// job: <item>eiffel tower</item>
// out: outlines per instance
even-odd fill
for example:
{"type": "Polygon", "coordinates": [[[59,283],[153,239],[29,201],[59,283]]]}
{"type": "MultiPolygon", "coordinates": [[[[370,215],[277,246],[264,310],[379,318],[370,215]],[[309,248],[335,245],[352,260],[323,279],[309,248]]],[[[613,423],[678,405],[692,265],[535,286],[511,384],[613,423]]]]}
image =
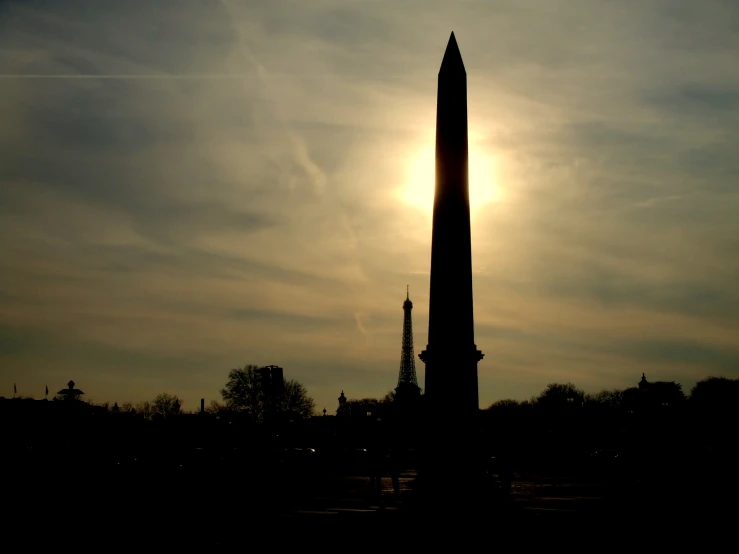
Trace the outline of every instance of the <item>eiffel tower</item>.
{"type": "Polygon", "coordinates": [[[412,321],[411,312],[413,305],[409,298],[409,292],[407,286],[407,297],[403,304],[404,315],[403,330],[402,347],[400,367],[398,382],[396,389],[396,399],[403,399],[412,397],[416,397],[420,395],[420,389],[418,385],[415,367],[415,360],[413,342],[412,321]]]}

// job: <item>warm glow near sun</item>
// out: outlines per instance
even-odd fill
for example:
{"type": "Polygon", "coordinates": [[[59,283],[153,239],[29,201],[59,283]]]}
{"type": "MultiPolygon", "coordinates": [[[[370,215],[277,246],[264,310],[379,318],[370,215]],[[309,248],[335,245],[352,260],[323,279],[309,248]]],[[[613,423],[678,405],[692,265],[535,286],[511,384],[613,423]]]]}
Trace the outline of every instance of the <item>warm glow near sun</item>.
{"type": "MultiPolygon", "coordinates": [[[[430,214],[433,210],[435,179],[435,152],[433,142],[425,147],[409,160],[406,182],[401,194],[406,202],[430,214]]],[[[469,176],[470,204],[471,212],[495,200],[499,196],[499,191],[494,182],[494,170],[492,160],[484,151],[475,147],[474,143],[470,140],[469,149],[469,176]]]]}

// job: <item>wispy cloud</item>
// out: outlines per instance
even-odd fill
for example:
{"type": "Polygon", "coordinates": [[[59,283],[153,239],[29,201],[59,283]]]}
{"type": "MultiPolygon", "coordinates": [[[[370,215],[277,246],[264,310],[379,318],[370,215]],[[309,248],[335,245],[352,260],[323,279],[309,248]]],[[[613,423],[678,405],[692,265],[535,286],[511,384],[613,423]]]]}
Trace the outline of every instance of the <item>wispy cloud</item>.
{"type": "Polygon", "coordinates": [[[240,80],[251,76],[246,74],[181,74],[177,75],[173,74],[121,74],[117,75],[113,74],[0,74],[0,79],[11,79],[15,80],[32,79],[88,79],[103,80],[107,79],[122,80],[165,80],[172,79],[176,80],[181,79],[185,80],[234,79],[240,80]]]}
{"type": "Polygon", "coordinates": [[[193,401],[216,394],[229,368],[242,363],[280,363],[331,410],[342,387],[350,396],[381,395],[396,383],[405,284],[411,284],[417,351],[426,343],[430,215],[400,201],[414,156],[433,142],[436,75],[449,31],[456,31],[468,73],[470,127],[478,153],[491,159],[498,199],[474,212],[473,231],[476,342],[487,355],[480,365],[481,405],[505,396],[528,397],[553,380],[570,379],[590,388],[631,385],[644,370],[653,378],[680,379],[685,386],[709,372],[736,373],[739,259],[736,146],[739,142],[736,6],[730,2],[649,2],[634,6],[609,1],[537,2],[291,2],[138,2],[104,6],[89,2],[4,2],[0,8],[0,233],[0,353],[5,381],[65,382],[71,377],[97,399],[122,391],[134,400],[171,388],[193,401]]]}

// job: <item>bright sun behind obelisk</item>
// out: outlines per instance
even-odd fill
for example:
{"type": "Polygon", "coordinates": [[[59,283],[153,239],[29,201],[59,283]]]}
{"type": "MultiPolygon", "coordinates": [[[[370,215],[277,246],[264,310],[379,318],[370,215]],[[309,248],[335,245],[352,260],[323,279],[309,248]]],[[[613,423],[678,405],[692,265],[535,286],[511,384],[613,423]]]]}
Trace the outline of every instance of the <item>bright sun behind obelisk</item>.
{"type": "MultiPolygon", "coordinates": [[[[401,192],[403,200],[429,214],[433,212],[435,181],[435,154],[434,143],[427,145],[410,158],[404,187],[401,192]]],[[[469,183],[471,212],[495,200],[498,196],[499,192],[494,181],[494,168],[491,158],[478,148],[470,140],[469,149],[469,183]]]]}

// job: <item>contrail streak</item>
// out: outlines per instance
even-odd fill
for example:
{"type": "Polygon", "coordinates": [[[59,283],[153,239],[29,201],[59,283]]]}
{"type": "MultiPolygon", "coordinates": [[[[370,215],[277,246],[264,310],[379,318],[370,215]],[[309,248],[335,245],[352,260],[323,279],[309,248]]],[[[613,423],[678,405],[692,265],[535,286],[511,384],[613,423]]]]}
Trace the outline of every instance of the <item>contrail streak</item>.
{"type": "Polygon", "coordinates": [[[221,79],[242,79],[251,75],[246,74],[0,74],[0,79],[107,79],[130,80],[198,80],[221,79]]]}

